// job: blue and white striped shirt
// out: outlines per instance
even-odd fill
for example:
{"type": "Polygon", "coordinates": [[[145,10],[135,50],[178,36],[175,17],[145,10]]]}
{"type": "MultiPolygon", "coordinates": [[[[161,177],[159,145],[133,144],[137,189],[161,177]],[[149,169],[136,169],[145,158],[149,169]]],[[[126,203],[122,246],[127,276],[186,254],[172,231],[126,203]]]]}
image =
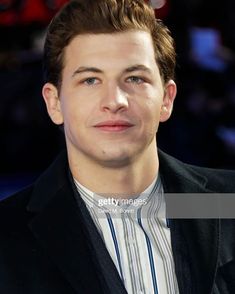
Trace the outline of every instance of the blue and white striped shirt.
{"type": "Polygon", "coordinates": [[[174,263],[171,246],[170,229],[168,228],[165,216],[165,205],[163,189],[159,176],[147,189],[136,198],[126,199],[122,199],[103,197],[92,192],[80,184],[78,181],[74,180],[77,188],[89,211],[104,241],[110,255],[129,294],[175,294],[179,293],[174,267],[174,263]]]}

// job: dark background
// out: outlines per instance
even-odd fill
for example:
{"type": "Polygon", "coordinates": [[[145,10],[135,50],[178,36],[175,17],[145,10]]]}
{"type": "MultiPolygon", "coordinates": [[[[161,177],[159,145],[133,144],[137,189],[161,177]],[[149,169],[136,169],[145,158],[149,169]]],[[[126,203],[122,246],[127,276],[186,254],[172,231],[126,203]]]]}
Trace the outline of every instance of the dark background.
{"type": "MultiPolygon", "coordinates": [[[[170,29],[175,40],[178,57],[178,65],[176,73],[176,81],[179,88],[172,118],[167,122],[161,125],[158,136],[158,145],[165,151],[186,162],[203,166],[234,169],[235,163],[235,0],[216,1],[208,0],[168,0],[162,8],[155,10],[157,17],[161,18],[170,29]]],[[[4,197],[30,183],[50,164],[57,154],[64,146],[63,134],[52,123],[48,117],[41,94],[41,89],[43,84],[41,59],[46,27],[53,16],[67,0],[0,0],[0,139],[0,197],[4,197]]]]}

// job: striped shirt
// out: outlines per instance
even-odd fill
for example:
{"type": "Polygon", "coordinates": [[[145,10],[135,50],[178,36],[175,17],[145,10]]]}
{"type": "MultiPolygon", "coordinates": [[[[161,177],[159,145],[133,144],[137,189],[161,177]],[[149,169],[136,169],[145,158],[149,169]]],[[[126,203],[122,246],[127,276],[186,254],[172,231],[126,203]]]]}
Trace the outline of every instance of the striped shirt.
{"type": "Polygon", "coordinates": [[[163,189],[159,176],[147,189],[136,198],[126,199],[122,199],[103,197],[92,192],[75,180],[75,184],[90,213],[93,220],[100,234],[126,288],[128,294],[175,294],[179,293],[174,267],[174,262],[172,253],[170,233],[165,216],[165,205],[163,189]]]}

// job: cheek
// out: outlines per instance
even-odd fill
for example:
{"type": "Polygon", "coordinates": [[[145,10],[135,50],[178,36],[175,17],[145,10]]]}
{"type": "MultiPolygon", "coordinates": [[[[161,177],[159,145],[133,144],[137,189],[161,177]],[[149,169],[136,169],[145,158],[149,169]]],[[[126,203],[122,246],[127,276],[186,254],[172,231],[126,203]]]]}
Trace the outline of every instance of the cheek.
{"type": "Polygon", "coordinates": [[[63,115],[64,115],[65,123],[67,122],[67,124],[73,124],[73,122],[76,126],[78,122],[82,121],[86,118],[89,113],[89,109],[86,104],[87,103],[84,103],[83,99],[77,95],[73,95],[75,94],[73,92],[72,94],[64,96],[61,97],[61,103],[63,115]]]}
{"type": "Polygon", "coordinates": [[[146,121],[159,120],[161,107],[161,100],[151,96],[147,96],[149,97],[145,97],[145,99],[141,101],[141,102],[138,106],[140,110],[146,121]]]}
{"type": "Polygon", "coordinates": [[[72,103],[68,103],[62,107],[62,108],[64,119],[64,123],[65,133],[69,136],[74,136],[77,134],[79,134],[79,130],[83,124],[84,116],[83,112],[81,110],[76,104],[72,103]]]}
{"type": "Polygon", "coordinates": [[[148,103],[147,101],[147,109],[145,118],[146,124],[146,130],[149,134],[150,136],[154,136],[156,133],[158,129],[160,117],[160,110],[159,103],[154,102],[152,99],[149,99],[148,103]]]}

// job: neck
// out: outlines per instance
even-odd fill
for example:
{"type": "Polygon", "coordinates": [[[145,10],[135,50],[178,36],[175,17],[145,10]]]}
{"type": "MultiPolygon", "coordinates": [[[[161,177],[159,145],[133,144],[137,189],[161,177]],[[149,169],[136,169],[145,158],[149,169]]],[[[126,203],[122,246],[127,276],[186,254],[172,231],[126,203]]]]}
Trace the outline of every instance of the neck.
{"type": "Polygon", "coordinates": [[[117,167],[106,166],[88,159],[80,154],[75,156],[73,152],[68,152],[68,156],[70,169],[74,178],[85,187],[93,192],[103,196],[120,198],[129,198],[142,192],[151,184],[158,173],[159,164],[156,145],[155,143],[153,146],[149,146],[150,150],[148,150],[134,161],[126,165],[117,168],[117,167]]]}

